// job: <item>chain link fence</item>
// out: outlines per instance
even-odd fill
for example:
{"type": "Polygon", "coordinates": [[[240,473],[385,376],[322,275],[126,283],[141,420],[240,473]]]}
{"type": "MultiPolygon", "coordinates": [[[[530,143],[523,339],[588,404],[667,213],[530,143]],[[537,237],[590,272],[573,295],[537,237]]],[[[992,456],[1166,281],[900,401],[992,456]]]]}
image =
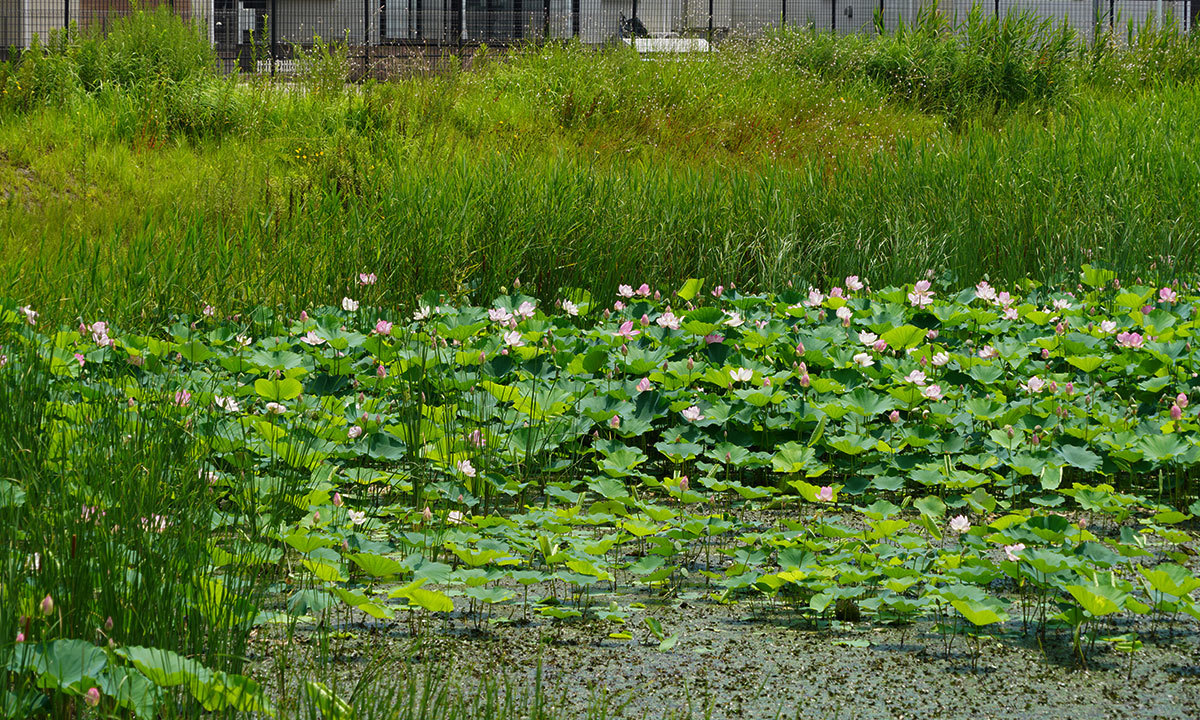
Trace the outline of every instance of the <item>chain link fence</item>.
{"type": "MultiPolygon", "coordinates": [[[[753,37],[782,26],[845,33],[891,32],[914,20],[928,1],[916,0],[143,0],[142,8],[165,6],[205,29],[227,71],[289,72],[297,49],[311,48],[317,38],[345,45],[351,60],[363,70],[381,74],[410,65],[426,64],[450,57],[465,58],[482,45],[493,47],[576,38],[584,44],[630,43],[643,52],[703,52],[728,37],[753,37]]],[[[948,18],[962,20],[975,6],[985,17],[1027,11],[1058,24],[1067,23],[1086,39],[1101,31],[1136,29],[1147,23],[1173,22],[1187,32],[1200,20],[1200,0],[942,0],[937,9],[948,18]]],[[[0,0],[0,56],[11,57],[64,27],[105,30],[118,18],[131,12],[129,0],[0,0]]]]}

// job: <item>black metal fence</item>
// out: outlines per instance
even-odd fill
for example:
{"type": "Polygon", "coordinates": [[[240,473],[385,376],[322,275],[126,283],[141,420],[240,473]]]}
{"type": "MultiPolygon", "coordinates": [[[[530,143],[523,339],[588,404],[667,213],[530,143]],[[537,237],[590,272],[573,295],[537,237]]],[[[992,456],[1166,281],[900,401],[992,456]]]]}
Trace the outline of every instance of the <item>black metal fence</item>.
{"type": "MultiPolygon", "coordinates": [[[[363,68],[378,71],[452,55],[464,57],[483,44],[494,47],[536,41],[576,39],[585,44],[627,42],[646,52],[702,52],[727,37],[758,35],[776,26],[810,27],[840,33],[891,31],[913,21],[930,0],[149,0],[142,8],[167,5],[176,13],[197,23],[208,35],[228,70],[286,72],[292,65],[295,48],[312,46],[316,38],[345,44],[363,68]]],[[[1188,32],[1200,19],[1200,0],[942,0],[937,7],[945,16],[962,19],[975,5],[985,17],[1027,11],[1058,23],[1068,23],[1084,38],[1100,30],[1172,21],[1188,32]]],[[[106,30],[117,18],[130,12],[130,0],[0,0],[0,55],[10,55],[66,26],[106,30]]]]}

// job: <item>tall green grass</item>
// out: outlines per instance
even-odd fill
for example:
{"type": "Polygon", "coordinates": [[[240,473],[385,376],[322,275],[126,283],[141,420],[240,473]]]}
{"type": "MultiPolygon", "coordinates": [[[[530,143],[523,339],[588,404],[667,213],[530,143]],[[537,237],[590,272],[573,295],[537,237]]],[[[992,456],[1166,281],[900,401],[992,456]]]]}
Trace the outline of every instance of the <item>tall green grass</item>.
{"type": "MultiPolygon", "coordinates": [[[[260,303],[301,307],[355,292],[351,277],[367,269],[383,276],[380,301],[402,305],[431,290],[488,298],[519,276],[549,300],[563,287],[583,287],[605,296],[620,282],[645,279],[667,287],[693,275],[755,288],[826,282],[857,272],[877,283],[906,282],[930,270],[972,280],[1052,279],[1084,262],[1107,263],[1126,272],[1168,275],[1195,271],[1196,208],[1188,199],[1197,182],[1197,138],[1196,40],[1172,26],[1083,43],[1067,32],[1016,14],[997,21],[973,14],[957,32],[934,12],[909,30],[877,37],[791,32],[703,57],[647,63],[631,51],[593,51],[577,46],[526,49],[458,71],[336,90],[324,75],[288,88],[215,76],[188,29],[166,15],[142,14],[107,39],[74,35],[0,70],[0,293],[34,303],[51,318],[99,317],[154,325],[176,311],[210,303],[229,311],[260,303]],[[33,90],[50,62],[118,80],[33,90]]],[[[337,47],[317,48],[314,67],[337,47]]]]}

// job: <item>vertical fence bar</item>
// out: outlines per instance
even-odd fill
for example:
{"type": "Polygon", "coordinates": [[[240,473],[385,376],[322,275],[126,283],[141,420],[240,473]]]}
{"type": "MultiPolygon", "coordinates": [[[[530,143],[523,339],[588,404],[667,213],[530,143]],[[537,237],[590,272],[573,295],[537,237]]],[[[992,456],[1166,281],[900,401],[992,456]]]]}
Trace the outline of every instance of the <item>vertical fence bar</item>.
{"type": "Polygon", "coordinates": [[[70,21],[70,0],[64,0],[64,6],[63,25],[64,31],[69,31],[70,21]]]}
{"type": "Polygon", "coordinates": [[[271,0],[270,5],[270,32],[271,76],[273,79],[276,75],[276,65],[278,53],[277,14],[277,0],[271,0]]]}
{"type": "Polygon", "coordinates": [[[363,69],[363,77],[365,78],[369,71],[370,64],[369,59],[370,35],[370,0],[363,0],[363,13],[364,27],[363,40],[364,44],[363,49],[364,56],[363,69]]]}
{"type": "Polygon", "coordinates": [[[707,41],[709,44],[711,50],[711,45],[713,41],[714,17],[714,0],[709,0],[708,5],[707,41]]]}
{"type": "Polygon", "coordinates": [[[831,10],[831,32],[836,32],[837,28],[837,0],[832,0],[831,10]]]}

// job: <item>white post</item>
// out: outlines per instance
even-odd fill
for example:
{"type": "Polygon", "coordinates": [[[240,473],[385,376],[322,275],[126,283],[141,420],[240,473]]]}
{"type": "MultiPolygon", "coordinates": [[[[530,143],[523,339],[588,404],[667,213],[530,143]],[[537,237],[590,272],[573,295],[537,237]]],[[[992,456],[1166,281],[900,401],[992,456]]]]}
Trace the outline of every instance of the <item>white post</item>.
{"type": "Polygon", "coordinates": [[[1156,0],[1156,29],[1162,29],[1163,25],[1163,0],[1156,0]]]}
{"type": "Polygon", "coordinates": [[[468,40],[467,21],[467,4],[466,0],[462,0],[461,5],[461,38],[464,42],[468,40]]]}

